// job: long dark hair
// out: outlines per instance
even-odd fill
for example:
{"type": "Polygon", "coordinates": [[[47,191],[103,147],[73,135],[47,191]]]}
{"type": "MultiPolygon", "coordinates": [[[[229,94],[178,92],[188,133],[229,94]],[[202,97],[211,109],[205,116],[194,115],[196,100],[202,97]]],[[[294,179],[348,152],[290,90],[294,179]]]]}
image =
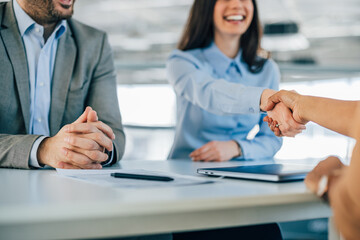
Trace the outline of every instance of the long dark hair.
{"type": "MultiPolygon", "coordinates": [[[[198,48],[204,48],[210,45],[214,38],[214,26],[213,17],[215,4],[217,0],[195,0],[190,12],[184,32],[178,45],[178,49],[183,50],[188,50],[198,48]]],[[[266,51],[262,50],[260,46],[260,41],[262,34],[261,24],[259,18],[256,1],[252,0],[254,11],[253,18],[249,27],[245,33],[241,36],[240,47],[242,50],[242,58],[247,63],[249,70],[253,73],[257,73],[261,71],[269,55],[266,51]],[[258,54],[262,54],[261,58],[258,54]]]]}

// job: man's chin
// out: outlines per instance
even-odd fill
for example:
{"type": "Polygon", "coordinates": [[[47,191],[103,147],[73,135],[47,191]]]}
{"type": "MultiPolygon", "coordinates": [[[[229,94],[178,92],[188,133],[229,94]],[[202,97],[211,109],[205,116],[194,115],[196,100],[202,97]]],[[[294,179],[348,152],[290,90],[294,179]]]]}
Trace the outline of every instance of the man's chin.
{"type": "Polygon", "coordinates": [[[73,9],[70,5],[70,8],[66,9],[62,8],[62,6],[58,6],[53,13],[53,17],[55,14],[56,18],[63,19],[68,19],[72,17],[73,13],[73,9]]]}

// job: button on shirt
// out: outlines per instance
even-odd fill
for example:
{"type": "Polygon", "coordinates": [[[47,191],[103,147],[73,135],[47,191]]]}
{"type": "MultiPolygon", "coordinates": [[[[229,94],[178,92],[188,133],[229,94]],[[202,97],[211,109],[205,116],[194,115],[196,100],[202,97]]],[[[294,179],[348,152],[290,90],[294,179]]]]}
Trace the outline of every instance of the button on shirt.
{"type": "MultiPolygon", "coordinates": [[[[49,123],[49,116],[51,97],[51,83],[59,38],[63,35],[67,28],[66,21],[62,20],[56,27],[51,36],[45,41],[43,37],[44,32],[44,28],[33,20],[19,5],[16,0],[13,2],[15,15],[17,20],[20,33],[25,47],[29,72],[30,88],[30,119],[29,134],[36,134],[46,136],[50,136],[49,123]]],[[[44,137],[42,137],[35,142],[32,149],[30,160],[30,165],[37,168],[39,165],[36,158],[36,154],[38,146],[44,137]]]]}
{"type": "Polygon", "coordinates": [[[174,50],[168,59],[167,68],[168,80],[172,85],[177,96],[177,124],[174,143],[168,158],[189,158],[189,154],[196,149],[213,140],[222,141],[234,140],[240,144],[243,154],[240,159],[249,159],[271,157],[280,149],[282,142],[281,138],[276,137],[263,120],[264,115],[260,113],[260,98],[263,90],[267,88],[278,89],[280,75],[277,65],[271,60],[267,60],[262,70],[258,73],[250,73],[247,65],[242,59],[241,49],[234,59],[229,58],[220,51],[214,42],[208,48],[184,51],[174,50]],[[255,125],[259,125],[260,129],[254,139],[247,138],[249,132],[255,125]]]}

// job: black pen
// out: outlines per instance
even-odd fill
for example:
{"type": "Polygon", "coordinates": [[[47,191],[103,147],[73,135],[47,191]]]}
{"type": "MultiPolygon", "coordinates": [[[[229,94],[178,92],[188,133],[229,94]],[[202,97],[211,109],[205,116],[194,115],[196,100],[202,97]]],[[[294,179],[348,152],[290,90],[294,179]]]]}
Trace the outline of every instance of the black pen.
{"type": "Polygon", "coordinates": [[[135,179],[142,180],[159,181],[163,181],[167,182],[169,181],[173,181],[174,179],[170,177],[164,176],[151,175],[135,174],[123,173],[115,172],[117,173],[113,173],[109,174],[113,177],[118,178],[122,178],[135,179]]]}

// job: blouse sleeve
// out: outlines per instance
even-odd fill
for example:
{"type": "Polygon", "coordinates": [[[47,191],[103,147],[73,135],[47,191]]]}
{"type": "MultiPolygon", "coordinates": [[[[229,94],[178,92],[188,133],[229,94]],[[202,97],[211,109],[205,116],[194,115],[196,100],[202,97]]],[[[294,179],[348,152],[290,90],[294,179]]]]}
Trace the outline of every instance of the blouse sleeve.
{"type": "MultiPolygon", "coordinates": [[[[234,138],[234,140],[238,142],[242,149],[242,156],[240,156],[240,159],[249,159],[270,158],[274,156],[278,152],[281,147],[283,142],[282,138],[276,136],[269,128],[267,123],[263,121],[263,117],[265,117],[265,114],[262,114],[260,118],[259,125],[259,131],[254,138],[249,140],[240,138],[234,138]]],[[[279,90],[280,72],[278,66],[272,60],[268,60],[267,65],[269,69],[269,77],[271,77],[271,85],[268,87],[275,90],[279,90]]]]}
{"type": "Polygon", "coordinates": [[[211,113],[219,115],[237,114],[260,113],[260,98],[262,93],[265,88],[261,87],[252,87],[241,85],[243,84],[229,82],[224,79],[217,79],[211,76],[204,63],[190,54],[176,49],[170,56],[167,62],[167,76],[170,83],[173,87],[177,96],[181,96],[193,104],[211,113]]]}

